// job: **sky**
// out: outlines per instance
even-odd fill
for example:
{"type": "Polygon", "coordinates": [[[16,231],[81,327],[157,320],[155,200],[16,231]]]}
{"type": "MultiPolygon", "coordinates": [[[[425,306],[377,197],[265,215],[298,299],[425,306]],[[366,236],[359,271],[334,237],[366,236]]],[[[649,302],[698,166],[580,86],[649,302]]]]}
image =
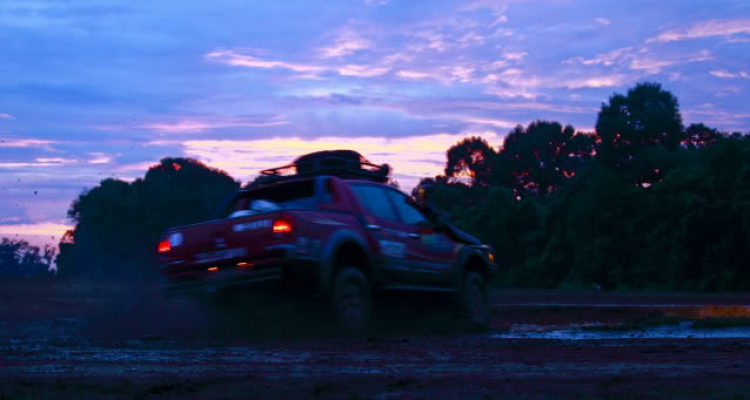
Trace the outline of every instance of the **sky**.
{"type": "Polygon", "coordinates": [[[685,123],[702,122],[725,131],[750,132],[750,0],[626,0],[348,0],[344,1],[150,0],[1,0],[0,11],[0,237],[21,237],[36,243],[56,242],[73,223],[66,218],[67,208],[82,191],[109,177],[131,181],[144,175],[149,166],[166,156],[194,157],[246,183],[260,170],[288,163],[297,156],[315,150],[349,148],[359,151],[373,162],[391,164],[402,188],[409,190],[421,178],[441,173],[447,149],[466,136],[481,136],[498,149],[511,128],[540,119],[558,121],[582,131],[592,131],[601,103],[642,81],[656,81],[678,97],[685,123]]]}

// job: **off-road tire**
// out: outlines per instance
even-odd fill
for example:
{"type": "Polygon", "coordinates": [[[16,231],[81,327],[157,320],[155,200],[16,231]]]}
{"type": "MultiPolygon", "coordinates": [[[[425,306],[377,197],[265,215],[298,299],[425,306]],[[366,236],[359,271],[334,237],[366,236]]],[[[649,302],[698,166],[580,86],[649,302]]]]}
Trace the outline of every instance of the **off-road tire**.
{"type": "Polygon", "coordinates": [[[467,272],[464,276],[461,285],[460,296],[461,308],[465,319],[471,328],[478,329],[487,329],[489,326],[489,301],[488,284],[482,275],[476,272],[467,272]]]}
{"type": "Polygon", "coordinates": [[[359,332],[365,329],[368,325],[370,321],[372,309],[372,302],[370,290],[366,276],[358,269],[351,267],[343,267],[337,274],[334,282],[331,301],[333,316],[339,328],[349,333],[359,332]]]}

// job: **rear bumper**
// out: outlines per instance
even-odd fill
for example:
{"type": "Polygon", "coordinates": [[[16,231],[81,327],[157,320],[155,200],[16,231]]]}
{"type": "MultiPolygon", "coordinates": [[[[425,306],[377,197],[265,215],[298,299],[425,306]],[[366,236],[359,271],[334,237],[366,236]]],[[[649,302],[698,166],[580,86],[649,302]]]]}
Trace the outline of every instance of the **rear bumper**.
{"type": "Polygon", "coordinates": [[[217,271],[208,272],[205,266],[197,266],[186,269],[173,265],[162,265],[162,270],[168,279],[162,289],[168,294],[204,294],[238,288],[259,286],[287,281],[301,281],[313,287],[317,287],[314,281],[319,273],[320,259],[298,256],[292,247],[284,250],[284,255],[270,262],[257,263],[252,267],[239,267],[235,265],[219,265],[217,271]],[[182,276],[187,274],[195,277],[190,279],[169,280],[169,277],[182,276]],[[177,269],[173,274],[169,271],[173,269],[177,269]]]}
{"type": "Polygon", "coordinates": [[[284,275],[282,266],[278,266],[255,271],[245,271],[236,269],[225,271],[218,271],[208,276],[204,279],[198,279],[180,282],[169,282],[163,288],[167,294],[206,294],[233,288],[252,286],[267,283],[280,282],[284,275]]]}

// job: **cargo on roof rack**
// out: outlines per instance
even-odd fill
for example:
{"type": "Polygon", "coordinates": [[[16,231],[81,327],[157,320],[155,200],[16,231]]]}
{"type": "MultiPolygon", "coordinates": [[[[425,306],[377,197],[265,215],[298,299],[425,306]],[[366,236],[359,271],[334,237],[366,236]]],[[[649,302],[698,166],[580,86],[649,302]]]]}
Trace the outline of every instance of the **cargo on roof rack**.
{"type": "Polygon", "coordinates": [[[350,150],[334,150],[332,151],[321,151],[308,154],[299,157],[291,164],[261,171],[261,175],[256,180],[255,184],[269,184],[297,178],[327,175],[343,178],[369,180],[381,183],[387,182],[391,167],[387,164],[378,165],[371,163],[357,152],[350,150]]]}

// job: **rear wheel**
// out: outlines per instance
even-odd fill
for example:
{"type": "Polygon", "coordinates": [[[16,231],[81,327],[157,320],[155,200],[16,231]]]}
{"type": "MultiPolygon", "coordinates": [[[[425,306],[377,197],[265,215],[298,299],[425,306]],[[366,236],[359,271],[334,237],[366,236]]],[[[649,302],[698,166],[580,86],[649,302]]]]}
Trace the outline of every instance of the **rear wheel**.
{"type": "Polygon", "coordinates": [[[478,272],[467,272],[464,276],[462,283],[460,295],[461,306],[465,317],[473,328],[485,329],[489,327],[489,306],[488,285],[486,280],[478,272]]]}
{"type": "Polygon", "coordinates": [[[332,299],[333,312],[339,326],[347,332],[354,332],[359,331],[365,328],[369,322],[371,313],[371,296],[366,276],[358,269],[351,267],[344,267],[339,272],[336,277],[333,288],[332,299]]]}

